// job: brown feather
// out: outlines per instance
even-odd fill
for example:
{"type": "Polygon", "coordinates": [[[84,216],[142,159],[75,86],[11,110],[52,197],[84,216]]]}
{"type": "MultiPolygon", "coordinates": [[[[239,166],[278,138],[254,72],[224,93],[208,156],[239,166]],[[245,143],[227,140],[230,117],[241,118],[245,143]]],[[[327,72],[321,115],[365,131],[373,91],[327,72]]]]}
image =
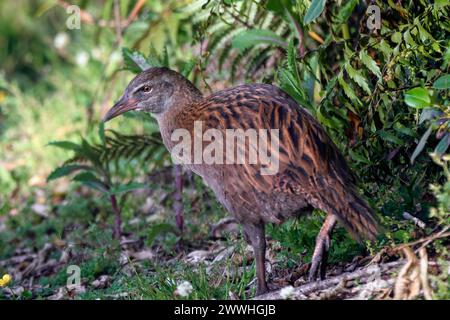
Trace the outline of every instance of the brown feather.
{"type": "Polygon", "coordinates": [[[365,201],[358,195],[355,184],[356,180],[337,148],[317,121],[284,92],[275,86],[264,84],[252,84],[239,86],[217,92],[188,106],[184,106],[174,113],[170,113],[170,119],[164,118],[160,121],[164,141],[170,150],[173,144],[170,140],[170,133],[177,128],[185,128],[193,134],[194,121],[203,121],[203,130],[214,128],[225,132],[225,129],[280,129],[280,170],[276,175],[261,176],[260,165],[188,165],[189,168],[204,178],[216,194],[219,200],[238,220],[252,223],[269,222],[281,223],[287,218],[307,212],[313,207],[335,215],[351,233],[358,239],[365,237],[373,239],[377,233],[378,227],[372,211],[365,201]]]}

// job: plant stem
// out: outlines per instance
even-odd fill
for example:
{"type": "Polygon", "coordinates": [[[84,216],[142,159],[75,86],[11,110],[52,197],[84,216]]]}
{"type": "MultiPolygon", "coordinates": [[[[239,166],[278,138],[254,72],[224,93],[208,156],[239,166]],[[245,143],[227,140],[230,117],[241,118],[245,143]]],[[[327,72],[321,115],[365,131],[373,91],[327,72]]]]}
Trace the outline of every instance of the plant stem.
{"type": "Polygon", "coordinates": [[[342,25],[342,30],[343,38],[346,40],[350,39],[350,34],[348,24],[346,24],[346,23],[342,25]]]}
{"type": "Polygon", "coordinates": [[[115,195],[111,195],[110,197],[112,208],[114,212],[115,216],[114,224],[113,235],[115,239],[120,240],[121,234],[122,234],[121,229],[121,211],[117,203],[117,199],[115,195]]]}

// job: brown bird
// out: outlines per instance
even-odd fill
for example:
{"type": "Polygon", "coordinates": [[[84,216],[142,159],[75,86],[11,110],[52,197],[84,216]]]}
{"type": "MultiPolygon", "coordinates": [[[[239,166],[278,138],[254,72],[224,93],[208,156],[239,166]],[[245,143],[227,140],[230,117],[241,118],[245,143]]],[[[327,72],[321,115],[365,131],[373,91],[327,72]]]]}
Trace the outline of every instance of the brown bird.
{"type": "MultiPolygon", "coordinates": [[[[326,219],[317,237],[310,272],[310,279],[324,278],[327,255],[330,245],[330,234],[338,220],[358,241],[363,238],[374,239],[378,232],[378,225],[370,206],[358,195],[355,178],[345,160],[319,123],[287,94],[276,86],[265,84],[247,84],[216,92],[205,98],[194,85],[180,74],[167,68],[150,68],[136,76],[127,87],[122,97],[105,115],[104,122],[130,110],[138,110],[151,113],[157,120],[164,143],[171,153],[177,144],[172,135],[178,129],[182,129],[194,138],[199,135],[195,131],[195,121],[202,121],[201,134],[210,128],[226,134],[228,129],[268,129],[278,129],[278,138],[270,136],[266,144],[270,152],[277,155],[278,167],[274,174],[261,174],[265,164],[260,161],[256,163],[184,163],[186,167],[202,177],[211,188],[222,205],[242,224],[245,238],[253,248],[256,262],[257,280],[257,296],[268,290],[265,275],[265,223],[281,223],[287,219],[309,213],[315,208],[327,213],[326,219]],[[278,143],[278,151],[273,148],[278,143]]],[[[249,155],[252,143],[245,141],[245,156],[249,155]]],[[[208,142],[202,141],[202,146],[207,146],[208,142]]]]}

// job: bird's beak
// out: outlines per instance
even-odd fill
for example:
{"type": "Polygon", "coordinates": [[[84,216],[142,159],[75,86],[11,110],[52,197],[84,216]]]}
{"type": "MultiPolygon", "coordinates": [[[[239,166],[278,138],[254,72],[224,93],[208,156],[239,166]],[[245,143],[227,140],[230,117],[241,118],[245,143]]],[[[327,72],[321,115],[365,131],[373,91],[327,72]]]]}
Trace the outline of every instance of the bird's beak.
{"type": "Polygon", "coordinates": [[[129,99],[124,96],[122,96],[119,101],[116,102],[110,109],[103,118],[101,121],[106,122],[128,111],[136,109],[137,105],[137,101],[134,99],[129,99]]]}

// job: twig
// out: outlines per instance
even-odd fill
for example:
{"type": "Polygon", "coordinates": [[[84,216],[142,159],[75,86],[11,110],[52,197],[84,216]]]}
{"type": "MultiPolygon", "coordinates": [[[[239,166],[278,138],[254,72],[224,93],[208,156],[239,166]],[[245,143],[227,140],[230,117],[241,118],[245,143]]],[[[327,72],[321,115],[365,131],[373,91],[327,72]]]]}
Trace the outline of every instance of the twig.
{"type": "Polygon", "coordinates": [[[115,20],[116,38],[117,36],[116,42],[119,47],[122,43],[122,32],[121,23],[120,8],[118,0],[115,0],[114,3],[114,16],[115,20]]]}
{"type": "MultiPolygon", "coordinates": [[[[363,281],[367,281],[370,277],[378,274],[390,272],[397,268],[405,263],[404,259],[399,261],[397,261],[379,265],[374,265],[349,273],[344,273],[338,276],[320,281],[312,282],[299,287],[295,288],[292,298],[301,299],[305,299],[305,296],[315,292],[327,289],[331,287],[336,286],[343,282],[347,282],[358,279],[359,283],[363,281]]],[[[255,297],[256,300],[272,300],[281,299],[280,290],[279,290],[255,297]]]]}
{"type": "Polygon", "coordinates": [[[426,225],[425,223],[416,217],[412,216],[412,215],[405,211],[404,213],[403,211],[403,217],[408,220],[412,220],[417,226],[423,229],[425,229],[426,225]]]}
{"type": "Polygon", "coordinates": [[[115,195],[111,195],[110,198],[111,203],[113,211],[115,215],[114,226],[113,232],[114,238],[120,240],[121,234],[121,211],[117,203],[117,199],[115,195]]]}
{"type": "Polygon", "coordinates": [[[125,27],[126,27],[132,23],[137,16],[139,12],[142,8],[145,3],[145,0],[138,0],[131,12],[126,20],[125,27]]]}
{"type": "Polygon", "coordinates": [[[421,243],[424,243],[416,252],[422,248],[423,247],[427,246],[430,242],[440,238],[443,238],[450,237],[450,232],[446,232],[450,227],[450,226],[447,226],[439,232],[424,238],[408,243],[400,245],[396,247],[392,248],[392,250],[396,251],[401,250],[405,247],[410,246],[414,246],[421,243]]]}

